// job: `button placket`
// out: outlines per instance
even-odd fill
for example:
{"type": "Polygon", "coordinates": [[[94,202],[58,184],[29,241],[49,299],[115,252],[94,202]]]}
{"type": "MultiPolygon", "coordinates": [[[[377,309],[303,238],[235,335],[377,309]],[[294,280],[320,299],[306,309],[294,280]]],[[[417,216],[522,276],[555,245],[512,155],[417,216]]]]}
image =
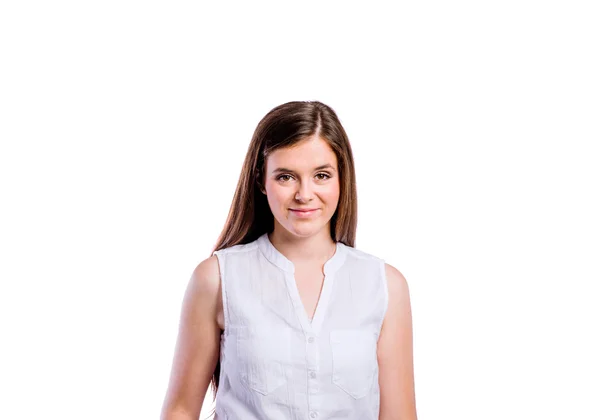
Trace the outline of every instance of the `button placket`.
{"type": "Polygon", "coordinates": [[[309,413],[316,413],[315,409],[319,402],[318,396],[320,392],[319,385],[317,379],[318,361],[319,357],[318,352],[318,347],[316,338],[313,333],[309,333],[306,341],[307,373],[308,405],[309,413]]]}

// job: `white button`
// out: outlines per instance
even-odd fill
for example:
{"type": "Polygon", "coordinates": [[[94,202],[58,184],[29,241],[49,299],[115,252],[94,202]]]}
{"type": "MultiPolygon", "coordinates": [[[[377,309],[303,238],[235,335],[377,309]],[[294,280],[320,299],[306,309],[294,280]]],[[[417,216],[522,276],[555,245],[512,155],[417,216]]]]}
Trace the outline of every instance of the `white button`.
{"type": "Polygon", "coordinates": [[[316,378],[316,373],[313,371],[310,372],[310,377],[312,378],[316,378]]]}
{"type": "Polygon", "coordinates": [[[310,417],[312,418],[316,418],[317,417],[317,413],[313,411],[313,412],[310,413],[310,417]]]}
{"type": "Polygon", "coordinates": [[[308,342],[311,343],[315,342],[314,341],[314,336],[313,338],[312,336],[308,338],[308,342]]]}

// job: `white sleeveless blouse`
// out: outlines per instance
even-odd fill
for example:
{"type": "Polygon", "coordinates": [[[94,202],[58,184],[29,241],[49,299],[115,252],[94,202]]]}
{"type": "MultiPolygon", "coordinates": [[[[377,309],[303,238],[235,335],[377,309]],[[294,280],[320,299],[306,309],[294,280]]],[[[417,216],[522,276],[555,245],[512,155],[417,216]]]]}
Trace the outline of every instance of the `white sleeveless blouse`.
{"type": "Polygon", "coordinates": [[[378,420],[379,398],[377,344],[388,302],[384,260],[338,242],[334,256],[324,264],[324,282],[313,320],[308,318],[296,286],[293,263],[273,247],[266,233],[253,242],[215,251],[219,261],[222,290],[225,329],[220,341],[220,381],[216,399],[216,420],[317,420],[334,419],[378,420]]]}

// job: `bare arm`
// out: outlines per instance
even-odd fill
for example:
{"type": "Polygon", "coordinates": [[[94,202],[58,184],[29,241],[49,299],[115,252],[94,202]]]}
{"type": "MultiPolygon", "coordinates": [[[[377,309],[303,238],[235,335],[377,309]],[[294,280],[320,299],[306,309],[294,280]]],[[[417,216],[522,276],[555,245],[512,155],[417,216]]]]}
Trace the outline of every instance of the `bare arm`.
{"type": "Polygon", "coordinates": [[[218,262],[216,256],[212,256],[198,264],[189,281],[183,301],[180,319],[178,336],[172,366],[170,379],[161,414],[161,420],[198,420],[204,398],[219,356],[220,340],[220,328],[217,321],[217,315],[220,303],[220,282],[218,262]]]}
{"type": "Polygon", "coordinates": [[[393,266],[386,264],[385,269],[389,295],[389,302],[378,344],[379,383],[380,387],[380,407],[379,420],[417,420],[414,384],[412,321],[411,308],[408,285],[403,275],[393,266]]]}

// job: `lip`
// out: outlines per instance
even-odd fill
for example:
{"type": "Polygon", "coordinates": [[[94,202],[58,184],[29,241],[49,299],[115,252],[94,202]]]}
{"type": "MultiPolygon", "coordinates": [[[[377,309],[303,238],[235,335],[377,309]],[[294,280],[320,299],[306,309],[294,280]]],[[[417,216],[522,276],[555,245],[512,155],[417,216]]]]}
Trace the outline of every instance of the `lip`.
{"type": "Polygon", "coordinates": [[[318,211],[320,209],[290,209],[291,212],[295,215],[299,217],[308,217],[312,215],[318,211]]]}

